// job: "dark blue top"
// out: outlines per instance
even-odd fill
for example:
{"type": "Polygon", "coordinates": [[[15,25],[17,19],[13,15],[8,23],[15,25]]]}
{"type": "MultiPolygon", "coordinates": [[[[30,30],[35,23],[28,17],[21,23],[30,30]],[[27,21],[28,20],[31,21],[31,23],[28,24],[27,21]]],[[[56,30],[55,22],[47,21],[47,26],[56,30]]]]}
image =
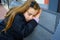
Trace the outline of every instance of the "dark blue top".
{"type": "MultiPolygon", "coordinates": [[[[37,25],[37,23],[34,19],[29,21],[30,22],[26,22],[24,15],[19,13],[19,14],[16,15],[12,24],[12,26],[6,33],[2,32],[1,32],[0,36],[0,40],[24,40],[22,39],[26,37],[30,34],[31,34],[34,29],[37,25]]],[[[0,24],[0,31],[5,28],[6,24],[6,22],[5,21],[9,19],[7,18],[5,18],[0,24]]]]}

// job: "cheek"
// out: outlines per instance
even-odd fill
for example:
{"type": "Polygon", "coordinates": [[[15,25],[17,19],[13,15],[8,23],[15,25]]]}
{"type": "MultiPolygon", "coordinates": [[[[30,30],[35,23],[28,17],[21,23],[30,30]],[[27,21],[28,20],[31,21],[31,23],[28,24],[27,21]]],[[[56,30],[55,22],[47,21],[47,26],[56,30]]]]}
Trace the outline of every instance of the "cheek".
{"type": "Polygon", "coordinates": [[[34,17],[29,17],[29,20],[32,20],[33,18],[34,17]]]}
{"type": "Polygon", "coordinates": [[[25,13],[25,18],[26,20],[30,20],[34,17],[31,16],[27,13],[25,13]]]}
{"type": "Polygon", "coordinates": [[[25,18],[28,19],[29,17],[27,13],[25,13],[25,18]]]}
{"type": "Polygon", "coordinates": [[[26,18],[30,18],[29,17],[26,13],[26,18]]]}
{"type": "Polygon", "coordinates": [[[31,20],[33,18],[31,16],[27,15],[26,14],[26,18],[27,20],[31,20]]]}

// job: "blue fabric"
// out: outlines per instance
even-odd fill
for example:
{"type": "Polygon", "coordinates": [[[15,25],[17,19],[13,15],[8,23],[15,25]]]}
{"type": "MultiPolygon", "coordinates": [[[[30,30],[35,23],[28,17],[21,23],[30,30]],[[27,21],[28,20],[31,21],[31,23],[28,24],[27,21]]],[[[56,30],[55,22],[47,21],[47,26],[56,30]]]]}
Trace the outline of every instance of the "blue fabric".
{"type": "Polygon", "coordinates": [[[1,19],[0,21],[1,23],[1,19]]]}

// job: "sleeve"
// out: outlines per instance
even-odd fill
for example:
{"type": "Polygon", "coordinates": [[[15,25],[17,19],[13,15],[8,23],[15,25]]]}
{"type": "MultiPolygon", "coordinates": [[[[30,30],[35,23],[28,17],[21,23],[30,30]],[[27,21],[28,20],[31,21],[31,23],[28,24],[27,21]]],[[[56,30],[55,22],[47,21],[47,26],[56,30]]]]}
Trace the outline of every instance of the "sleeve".
{"type": "Polygon", "coordinates": [[[1,23],[0,21],[0,31],[5,28],[6,25],[3,19],[1,23]]]}
{"type": "Polygon", "coordinates": [[[28,21],[30,22],[23,26],[25,27],[24,30],[25,28],[24,33],[24,37],[26,37],[30,35],[33,31],[36,26],[37,26],[37,22],[33,19],[34,20],[28,21]]]}
{"type": "Polygon", "coordinates": [[[15,24],[14,29],[18,34],[21,34],[25,37],[29,35],[31,32],[32,34],[32,32],[37,25],[37,23],[34,19],[28,22],[29,23],[24,22],[24,20],[21,15],[20,17],[18,16],[16,16],[14,22],[14,26],[15,24]]]}

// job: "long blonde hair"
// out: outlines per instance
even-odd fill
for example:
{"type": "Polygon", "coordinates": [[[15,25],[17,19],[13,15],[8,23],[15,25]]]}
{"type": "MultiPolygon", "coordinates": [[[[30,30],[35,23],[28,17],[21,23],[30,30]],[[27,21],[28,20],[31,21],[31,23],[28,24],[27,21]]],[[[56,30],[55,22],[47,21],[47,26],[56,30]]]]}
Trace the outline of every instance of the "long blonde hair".
{"type": "MultiPolygon", "coordinates": [[[[23,13],[29,8],[32,1],[33,0],[28,0],[21,6],[20,6],[13,8],[9,11],[7,12],[6,17],[9,17],[7,22],[6,25],[6,26],[2,31],[6,32],[9,28],[11,28],[15,15],[19,12],[23,13]]],[[[34,7],[34,9],[40,9],[40,8],[37,3],[34,7]]]]}

